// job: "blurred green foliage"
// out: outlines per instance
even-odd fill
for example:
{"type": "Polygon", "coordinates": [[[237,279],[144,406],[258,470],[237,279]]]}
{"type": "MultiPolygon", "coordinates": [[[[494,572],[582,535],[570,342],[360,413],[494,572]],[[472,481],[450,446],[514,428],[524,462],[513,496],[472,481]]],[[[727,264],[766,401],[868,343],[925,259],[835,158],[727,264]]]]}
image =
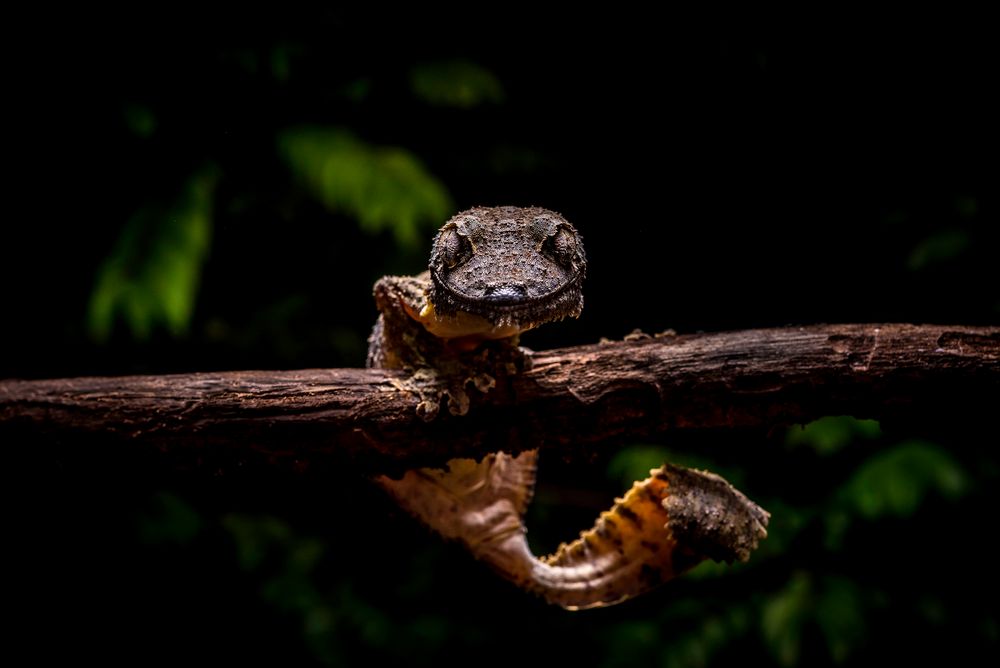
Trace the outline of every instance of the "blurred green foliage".
{"type": "Polygon", "coordinates": [[[137,104],[128,104],[122,109],[126,124],[131,132],[137,136],[143,138],[151,137],[155,132],[157,125],[157,121],[152,109],[146,106],[137,104]]]}
{"type": "Polygon", "coordinates": [[[849,505],[859,516],[869,520],[884,517],[908,517],[916,511],[920,502],[930,494],[935,493],[948,498],[959,497],[967,486],[966,476],[957,462],[944,450],[933,444],[917,441],[908,441],[874,454],[860,467],[844,485],[841,491],[842,502],[849,505]]]}
{"type": "Polygon", "coordinates": [[[204,521],[196,508],[176,494],[161,491],[153,495],[147,510],[139,515],[137,525],[138,536],[144,543],[161,544],[171,543],[181,545],[190,544],[204,527],[204,521]]]}
{"type": "Polygon", "coordinates": [[[874,439],[881,436],[880,426],[876,420],[860,420],[847,416],[828,416],[802,426],[788,430],[786,436],[786,442],[790,447],[805,446],[814,448],[819,454],[830,455],[847,446],[857,439],[874,439]]]}
{"type": "Polygon", "coordinates": [[[912,251],[908,260],[908,267],[912,270],[919,270],[934,264],[953,260],[961,255],[968,247],[971,242],[968,232],[958,229],[951,229],[938,232],[920,242],[912,251]]]}
{"type": "Polygon", "coordinates": [[[419,159],[410,152],[396,147],[375,147],[364,142],[345,129],[312,127],[287,130],[279,135],[279,147],[294,173],[317,198],[331,211],[349,214],[364,230],[372,233],[386,230],[391,231],[402,247],[415,248],[451,214],[453,205],[445,187],[427,171],[419,159]]]}
{"type": "MultiPolygon", "coordinates": [[[[172,203],[145,206],[127,221],[115,246],[98,273],[88,307],[88,328],[93,338],[103,343],[109,339],[118,320],[124,321],[135,340],[147,341],[160,325],[175,338],[188,332],[193,315],[203,266],[208,256],[213,232],[213,195],[221,174],[218,168],[213,166],[196,171],[172,203]]],[[[332,212],[349,215],[367,233],[390,232],[402,248],[417,249],[453,210],[452,200],[442,183],[431,175],[416,156],[401,147],[373,147],[342,128],[302,127],[282,131],[278,136],[278,147],[293,173],[313,196],[332,212]]],[[[155,130],[155,119],[148,109],[134,105],[125,108],[128,125],[137,135],[146,136],[155,130]]]]}
{"type": "Polygon", "coordinates": [[[781,590],[772,595],[761,611],[761,632],[777,664],[783,666],[800,665],[804,644],[812,627],[819,630],[833,664],[842,664],[865,639],[865,613],[862,603],[862,592],[851,579],[834,576],[816,577],[809,573],[800,571],[791,574],[788,584],[781,590]]]}
{"type": "Polygon", "coordinates": [[[88,328],[94,338],[102,342],[109,338],[117,319],[124,320],[134,338],[143,341],[151,336],[155,327],[162,325],[174,336],[180,336],[188,330],[198,292],[203,264],[208,256],[212,236],[213,194],[219,176],[216,167],[206,167],[191,177],[173,202],[163,206],[149,205],[132,216],[126,223],[115,247],[98,272],[88,308],[88,328]]]}
{"type": "Polygon", "coordinates": [[[503,101],[503,88],[501,82],[492,72],[478,64],[467,60],[454,60],[414,65],[410,71],[410,88],[416,96],[431,105],[464,108],[469,108],[485,103],[495,103],[503,101]]]}

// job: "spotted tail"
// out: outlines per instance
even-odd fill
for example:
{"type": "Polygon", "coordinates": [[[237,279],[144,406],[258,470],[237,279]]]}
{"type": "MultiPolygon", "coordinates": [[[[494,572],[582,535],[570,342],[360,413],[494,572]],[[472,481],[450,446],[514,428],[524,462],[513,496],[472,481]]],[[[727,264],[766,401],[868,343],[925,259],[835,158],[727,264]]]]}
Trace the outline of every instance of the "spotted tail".
{"type": "Polygon", "coordinates": [[[381,476],[377,481],[406,509],[447,538],[462,542],[474,555],[520,587],[537,593],[550,602],[572,610],[615,604],[649,590],[677,576],[708,557],[717,561],[746,561],[766,533],[769,514],[716,474],[691,470],[669,464],[652,471],[650,477],[636,485],[608,511],[602,512],[594,527],[569,544],[563,544],[554,554],[540,559],[531,554],[522,517],[534,490],[537,451],[526,451],[516,456],[494,452],[479,462],[469,459],[451,459],[447,470],[423,469],[408,471],[400,481],[381,476]]]}

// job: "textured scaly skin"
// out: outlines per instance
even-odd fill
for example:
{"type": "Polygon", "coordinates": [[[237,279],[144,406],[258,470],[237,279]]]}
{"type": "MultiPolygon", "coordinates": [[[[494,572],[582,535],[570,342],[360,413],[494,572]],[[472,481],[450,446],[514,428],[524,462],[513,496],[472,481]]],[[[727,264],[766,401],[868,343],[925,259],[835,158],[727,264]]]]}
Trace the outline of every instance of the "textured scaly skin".
{"type": "MultiPolygon", "coordinates": [[[[480,461],[453,458],[444,469],[423,468],[409,471],[398,481],[381,475],[376,481],[411,513],[446,538],[462,543],[471,553],[514,584],[571,610],[615,604],[654,588],[708,558],[722,561],[745,560],[765,535],[769,515],[718,476],[667,464],[654,470],[599,517],[594,527],[550,556],[538,558],[529,551],[523,517],[534,490],[537,450],[518,454],[492,453],[480,461]]],[[[477,208],[457,215],[443,227],[435,241],[429,272],[413,277],[385,277],[376,284],[375,297],[381,315],[370,340],[369,366],[414,370],[410,388],[421,394],[424,419],[435,419],[446,394],[450,413],[462,416],[470,407],[465,391],[470,382],[484,392],[491,386],[476,347],[490,340],[496,364],[508,365],[519,354],[516,345],[518,333],[547,321],[578,315],[582,305],[581,283],[586,264],[578,234],[560,215],[543,209],[477,208]]]]}

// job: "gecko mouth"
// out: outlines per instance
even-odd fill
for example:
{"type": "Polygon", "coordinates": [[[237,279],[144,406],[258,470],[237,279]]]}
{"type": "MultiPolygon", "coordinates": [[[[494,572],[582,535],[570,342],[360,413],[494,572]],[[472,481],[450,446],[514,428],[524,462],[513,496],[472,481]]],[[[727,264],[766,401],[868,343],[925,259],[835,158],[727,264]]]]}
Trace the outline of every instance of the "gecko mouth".
{"type": "Polygon", "coordinates": [[[511,282],[487,287],[478,294],[473,295],[457,290],[440,277],[437,272],[432,270],[431,275],[434,288],[433,302],[440,313],[447,315],[462,311],[485,317],[496,324],[529,323],[537,324],[570,316],[577,316],[582,308],[582,298],[580,286],[583,276],[580,272],[548,292],[534,294],[524,285],[511,282]]]}

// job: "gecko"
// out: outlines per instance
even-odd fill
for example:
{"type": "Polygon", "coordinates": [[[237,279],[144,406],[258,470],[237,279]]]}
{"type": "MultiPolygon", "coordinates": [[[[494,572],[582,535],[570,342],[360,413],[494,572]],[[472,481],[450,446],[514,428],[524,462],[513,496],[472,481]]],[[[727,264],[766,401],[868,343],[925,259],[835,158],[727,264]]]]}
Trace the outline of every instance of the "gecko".
{"type": "MultiPolygon", "coordinates": [[[[667,463],[636,484],[579,537],[548,556],[535,556],[527,544],[524,516],[535,487],[538,450],[530,449],[515,453],[495,452],[478,461],[456,457],[441,467],[409,470],[399,480],[382,474],[375,480],[403,508],[446,539],[456,541],[505,579],[555,605],[572,610],[614,605],[657,587],[708,558],[721,562],[746,561],[765,536],[770,515],[716,474],[667,463]]],[[[498,376],[522,373],[530,366],[530,352],[518,347],[520,334],[542,324],[580,315],[583,307],[583,281],[588,267],[581,236],[562,215],[540,207],[477,207],[455,214],[434,237],[428,269],[415,276],[384,276],[373,288],[379,316],[369,341],[368,367],[402,369],[409,373],[397,386],[420,397],[415,410],[425,420],[442,419],[442,411],[459,418],[473,409],[473,398],[495,388],[498,376]]]]}

